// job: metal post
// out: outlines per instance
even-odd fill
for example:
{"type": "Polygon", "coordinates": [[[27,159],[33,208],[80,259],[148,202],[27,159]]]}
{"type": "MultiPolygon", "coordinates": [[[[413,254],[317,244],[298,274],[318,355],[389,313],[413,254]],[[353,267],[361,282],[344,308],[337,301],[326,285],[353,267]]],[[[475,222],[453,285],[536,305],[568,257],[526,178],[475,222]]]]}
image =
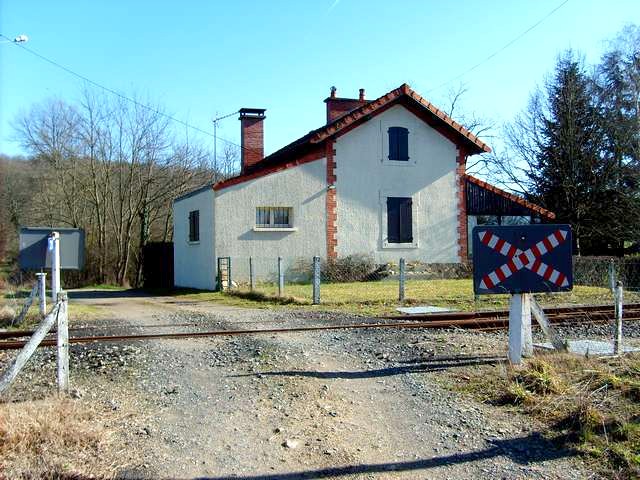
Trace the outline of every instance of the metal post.
{"type": "Polygon", "coordinates": [[[405,300],[405,260],[404,258],[400,258],[399,263],[399,301],[402,302],[405,300]]]}
{"type": "Polygon", "coordinates": [[[61,289],[60,274],[60,247],[59,249],[60,238],[58,232],[52,232],[49,237],[48,242],[48,249],[51,255],[51,295],[53,303],[56,303],[57,299],[57,295],[61,289]]]}
{"type": "Polygon", "coordinates": [[[58,389],[60,393],[68,393],[69,389],[69,364],[68,319],[68,301],[66,292],[60,291],[58,295],[61,302],[57,320],[57,371],[58,389]]]}
{"type": "Polygon", "coordinates": [[[41,272],[36,274],[38,286],[39,307],[39,311],[41,315],[46,315],[46,273],[41,272]]]}
{"type": "Polygon", "coordinates": [[[531,313],[530,294],[513,294],[510,301],[509,322],[509,349],[508,356],[511,363],[517,365],[521,363],[523,357],[529,357],[533,355],[533,348],[531,328],[531,313]]]}
{"type": "Polygon", "coordinates": [[[313,259],[313,304],[316,305],[320,304],[320,299],[321,269],[320,256],[314,256],[313,259]]]}
{"type": "Polygon", "coordinates": [[[250,286],[250,290],[253,291],[255,290],[255,275],[253,262],[252,257],[249,257],[249,268],[250,286]]]}
{"type": "Polygon", "coordinates": [[[278,257],[278,296],[283,296],[284,290],[284,273],[282,263],[282,257],[278,257]]]}
{"type": "Polygon", "coordinates": [[[615,295],[615,321],[614,348],[614,354],[619,355],[622,351],[622,327],[623,305],[623,285],[621,281],[616,282],[615,295]]]}

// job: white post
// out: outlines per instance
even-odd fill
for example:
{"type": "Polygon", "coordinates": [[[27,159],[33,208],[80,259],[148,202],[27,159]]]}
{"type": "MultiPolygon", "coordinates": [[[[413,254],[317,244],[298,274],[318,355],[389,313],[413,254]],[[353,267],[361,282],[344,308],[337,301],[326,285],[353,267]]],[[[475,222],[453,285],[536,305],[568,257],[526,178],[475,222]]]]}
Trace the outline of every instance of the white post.
{"type": "Polygon", "coordinates": [[[621,281],[618,281],[615,288],[615,321],[614,348],[614,354],[619,355],[622,351],[622,327],[623,305],[623,285],[621,281]]]}
{"type": "Polygon", "coordinates": [[[60,305],[60,309],[58,313],[57,332],[57,376],[59,393],[68,393],[69,389],[69,348],[68,325],[68,301],[66,292],[60,291],[59,296],[61,301],[60,305]]]}
{"type": "Polygon", "coordinates": [[[60,242],[59,232],[52,232],[49,237],[48,244],[48,248],[51,255],[51,290],[52,302],[56,304],[58,292],[61,290],[60,273],[60,250],[59,246],[60,242]]]}
{"type": "Polygon", "coordinates": [[[39,272],[41,273],[36,273],[38,286],[39,307],[39,311],[41,315],[46,315],[46,273],[39,272]]]}
{"type": "Polygon", "coordinates": [[[509,350],[508,355],[511,363],[517,365],[521,363],[523,357],[529,357],[533,355],[533,346],[531,328],[531,313],[530,294],[513,294],[510,301],[509,324],[509,350]]]}

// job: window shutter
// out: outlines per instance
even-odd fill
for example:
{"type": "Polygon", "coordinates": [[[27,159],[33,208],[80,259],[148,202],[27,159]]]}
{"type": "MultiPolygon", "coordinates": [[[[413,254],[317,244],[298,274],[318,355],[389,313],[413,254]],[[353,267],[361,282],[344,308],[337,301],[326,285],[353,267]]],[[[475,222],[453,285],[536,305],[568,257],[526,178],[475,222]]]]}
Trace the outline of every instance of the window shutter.
{"type": "Polygon", "coordinates": [[[397,136],[398,150],[398,160],[402,160],[405,161],[409,159],[408,152],[408,129],[400,129],[397,136]]]}
{"type": "Polygon", "coordinates": [[[402,198],[399,207],[400,220],[399,223],[400,230],[399,241],[401,243],[413,243],[412,230],[412,198],[402,198]]]}
{"type": "Polygon", "coordinates": [[[409,159],[408,154],[408,130],[403,127],[391,127],[388,129],[389,147],[389,154],[388,158],[391,160],[405,161],[409,159]]]}
{"type": "Polygon", "coordinates": [[[398,202],[398,198],[389,197],[387,200],[387,241],[390,243],[400,243],[400,203],[398,202]]]}

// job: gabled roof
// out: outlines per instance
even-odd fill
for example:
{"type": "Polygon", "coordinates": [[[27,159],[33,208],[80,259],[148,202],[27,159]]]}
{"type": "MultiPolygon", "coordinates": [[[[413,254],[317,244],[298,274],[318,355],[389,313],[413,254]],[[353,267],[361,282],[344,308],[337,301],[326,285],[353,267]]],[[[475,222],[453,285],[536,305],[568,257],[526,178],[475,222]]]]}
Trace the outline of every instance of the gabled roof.
{"type": "Polygon", "coordinates": [[[213,187],[217,190],[259,176],[260,172],[269,173],[280,169],[290,164],[297,164],[296,159],[308,154],[319,148],[324,141],[344,134],[378,114],[397,104],[402,104],[454,143],[463,145],[468,154],[476,154],[491,151],[490,147],[460,124],[456,122],[443,111],[439,109],[418,94],[405,83],[375,100],[368,101],[358,108],[307,134],[268,156],[261,161],[247,168],[242,175],[219,183],[213,187]]]}
{"type": "Polygon", "coordinates": [[[556,218],[555,213],[526,200],[519,196],[505,191],[495,186],[481,180],[468,174],[465,174],[465,180],[479,186],[484,189],[490,191],[515,203],[541,216],[551,220],[556,218]]]}

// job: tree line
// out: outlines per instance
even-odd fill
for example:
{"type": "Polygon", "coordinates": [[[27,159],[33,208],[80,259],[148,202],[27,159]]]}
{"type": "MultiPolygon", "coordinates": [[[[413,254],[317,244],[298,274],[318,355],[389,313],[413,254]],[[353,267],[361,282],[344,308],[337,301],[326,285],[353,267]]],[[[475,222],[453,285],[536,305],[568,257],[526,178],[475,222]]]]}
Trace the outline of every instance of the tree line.
{"type": "Polygon", "coordinates": [[[64,226],[84,229],[86,234],[86,269],[79,274],[79,282],[114,283],[121,285],[140,285],[142,281],[143,252],[146,244],[153,241],[172,241],[172,201],[177,196],[198,187],[233,175],[237,169],[238,152],[233,145],[226,145],[223,153],[216,160],[203,145],[189,138],[188,131],[182,134],[174,129],[170,119],[157,107],[150,108],[141,103],[105,96],[86,89],[77,103],[52,100],[39,104],[16,120],[15,131],[29,156],[25,158],[0,157],[0,197],[5,208],[0,215],[0,252],[15,257],[16,237],[19,226],[64,226]]]}
{"type": "Polygon", "coordinates": [[[640,28],[630,24],[609,45],[599,62],[588,66],[578,52],[568,50],[559,56],[552,74],[531,95],[527,107],[503,131],[504,149],[486,158],[485,163],[490,176],[534,202],[556,213],[558,223],[569,223],[573,226],[574,250],[576,254],[622,254],[640,240],[640,28]]]}

